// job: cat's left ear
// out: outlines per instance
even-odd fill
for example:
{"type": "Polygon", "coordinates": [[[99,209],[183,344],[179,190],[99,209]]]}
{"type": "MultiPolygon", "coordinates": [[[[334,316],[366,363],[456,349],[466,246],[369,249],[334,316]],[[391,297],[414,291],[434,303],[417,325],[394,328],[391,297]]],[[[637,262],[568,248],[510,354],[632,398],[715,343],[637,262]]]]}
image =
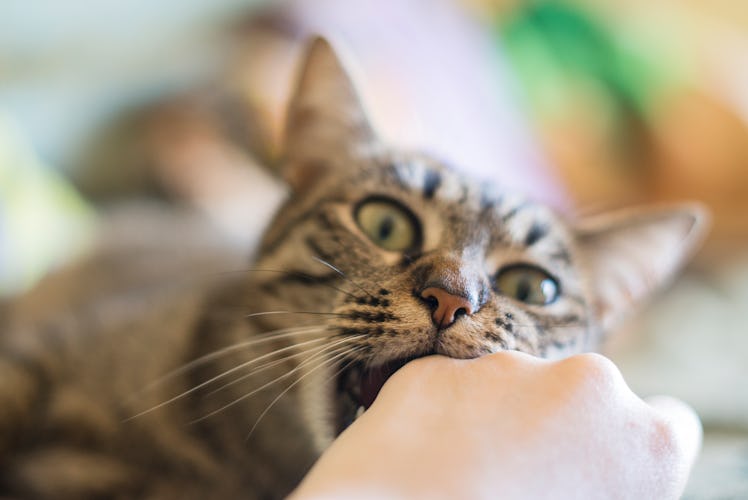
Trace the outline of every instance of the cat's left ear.
{"type": "Polygon", "coordinates": [[[592,217],[579,224],[577,228],[577,237],[581,244],[582,262],[587,266],[591,289],[594,295],[593,305],[601,327],[605,329],[609,328],[655,291],[666,284],[699,246],[707,232],[709,218],[706,208],[696,204],[650,209],[633,209],[592,217]]]}
{"type": "Polygon", "coordinates": [[[372,146],[376,140],[375,134],[370,124],[361,101],[352,80],[332,45],[325,38],[317,37],[310,42],[302,63],[295,90],[292,94],[286,120],[284,143],[284,176],[295,192],[303,191],[329,169],[349,162],[358,148],[372,146]]]}

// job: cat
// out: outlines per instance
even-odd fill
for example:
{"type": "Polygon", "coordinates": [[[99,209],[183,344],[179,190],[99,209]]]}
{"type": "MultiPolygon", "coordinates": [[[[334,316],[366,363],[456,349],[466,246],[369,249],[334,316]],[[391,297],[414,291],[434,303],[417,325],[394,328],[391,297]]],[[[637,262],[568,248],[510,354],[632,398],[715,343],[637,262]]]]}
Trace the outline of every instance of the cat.
{"type": "MultiPolygon", "coordinates": [[[[467,359],[503,350],[516,350],[552,359],[598,348],[607,330],[667,281],[693,252],[705,228],[703,210],[694,205],[632,210],[599,216],[574,224],[541,205],[469,178],[429,155],[390,150],[377,138],[342,62],[328,41],[316,38],[309,46],[289,108],[283,176],[292,192],[265,232],[253,267],[183,284],[184,275],[234,262],[220,255],[186,258],[176,242],[154,259],[142,247],[116,247],[47,280],[11,309],[5,322],[0,360],[0,498],[89,498],[278,498],[290,493],[325,447],[371,405],[387,378],[410,359],[433,354],[467,359]]],[[[162,225],[167,238],[178,230],[169,220],[162,225]]]]}

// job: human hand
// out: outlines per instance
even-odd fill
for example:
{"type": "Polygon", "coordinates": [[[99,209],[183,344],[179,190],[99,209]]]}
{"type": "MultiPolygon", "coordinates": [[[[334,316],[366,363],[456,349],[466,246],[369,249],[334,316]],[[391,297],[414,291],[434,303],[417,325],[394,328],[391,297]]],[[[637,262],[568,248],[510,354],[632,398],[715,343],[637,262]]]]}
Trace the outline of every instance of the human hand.
{"type": "Polygon", "coordinates": [[[584,354],[553,362],[514,352],[502,352],[472,360],[458,360],[437,356],[419,359],[403,367],[387,381],[371,408],[343,433],[322,456],[294,494],[298,498],[498,498],[675,498],[681,494],[701,443],[701,425],[692,409],[672,398],[658,397],[646,403],[631,392],[614,364],[600,355],[584,354]]]}

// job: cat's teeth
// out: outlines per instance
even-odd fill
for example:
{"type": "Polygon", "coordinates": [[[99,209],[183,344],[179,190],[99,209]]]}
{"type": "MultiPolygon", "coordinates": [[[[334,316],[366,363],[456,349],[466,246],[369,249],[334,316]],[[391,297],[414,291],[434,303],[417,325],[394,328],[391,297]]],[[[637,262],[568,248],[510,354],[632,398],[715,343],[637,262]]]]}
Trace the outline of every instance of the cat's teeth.
{"type": "Polygon", "coordinates": [[[362,405],[360,406],[359,406],[356,412],[355,418],[354,420],[359,418],[364,413],[365,409],[363,405],[362,405]]]}

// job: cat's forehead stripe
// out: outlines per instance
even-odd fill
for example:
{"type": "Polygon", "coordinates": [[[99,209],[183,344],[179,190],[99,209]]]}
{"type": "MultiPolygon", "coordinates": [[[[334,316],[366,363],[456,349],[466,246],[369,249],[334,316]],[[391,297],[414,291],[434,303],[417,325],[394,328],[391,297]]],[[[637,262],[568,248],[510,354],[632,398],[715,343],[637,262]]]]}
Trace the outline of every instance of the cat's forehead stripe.
{"type": "Polygon", "coordinates": [[[439,184],[441,184],[441,176],[434,177],[432,169],[425,165],[422,159],[418,159],[410,158],[403,161],[395,161],[391,165],[396,176],[403,187],[414,190],[422,190],[425,197],[429,198],[433,197],[439,184]]]}
{"type": "Polygon", "coordinates": [[[379,162],[377,166],[381,179],[389,184],[393,184],[403,190],[413,193],[419,193],[424,200],[440,202],[462,206],[470,205],[474,209],[479,210],[482,199],[486,201],[486,207],[500,204],[501,197],[495,192],[489,189],[484,197],[483,192],[486,188],[486,184],[478,184],[467,180],[465,176],[443,164],[427,157],[413,156],[405,158],[387,158],[379,162]]]}
{"type": "Polygon", "coordinates": [[[501,216],[502,223],[507,224],[511,223],[511,220],[521,212],[531,206],[528,202],[523,201],[518,204],[510,208],[506,213],[501,216]]]}
{"type": "Polygon", "coordinates": [[[568,243],[561,226],[555,218],[553,213],[541,206],[525,200],[508,202],[497,210],[500,232],[494,236],[493,242],[497,244],[509,244],[513,246],[536,250],[545,253],[553,253],[561,262],[569,262],[570,258],[567,248],[568,243]]]}
{"type": "Polygon", "coordinates": [[[429,199],[433,198],[436,191],[440,186],[442,182],[442,177],[441,173],[433,169],[426,170],[423,182],[423,194],[424,198],[429,199]]]}
{"type": "Polygon", "coordinates": [[[524,239],[524,244],[528,247],[533,245],[539,241],[547,235],[549,231],[549,227],[545,222],[535,221],[530,227],[524,239]]]}

